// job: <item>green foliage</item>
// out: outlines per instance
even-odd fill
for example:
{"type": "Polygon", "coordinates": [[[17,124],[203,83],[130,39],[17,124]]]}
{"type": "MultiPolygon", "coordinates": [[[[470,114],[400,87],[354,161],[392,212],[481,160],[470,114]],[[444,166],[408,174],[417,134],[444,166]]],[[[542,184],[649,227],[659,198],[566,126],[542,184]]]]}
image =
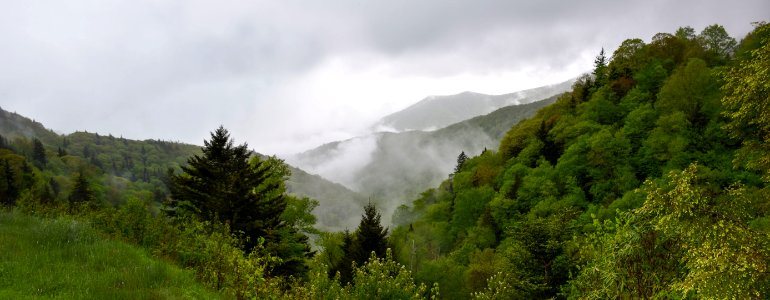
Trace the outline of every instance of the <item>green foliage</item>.
{"type": "Polygon", "coordinates": [[[693,58],[682,68],[675,71],[669,78],[661,89],[658,100],[655,104],[657,108],[665,114],[671,113],[677,111],[684,113],[688,120],[696,126],[702,127],[719,110],[719,89],[716,79],[712,76],[710,71],[703,60],[693,58]]]}
{"type": "Polygon", "coordinates": [[[494,190],[487,186],[480,188],[472,188],[458,192],[455,201],[451,222],[453,230],[457,231],[464,230],[476,224],[477,221],[484,211],[485,204],[490,201],[494,193],[494,190]]]}
{"type": "Polygon", "coordinates": [[[455,169],[454,168],[455,173],[460,172],[465,162],[468,158],[464,151],[460,153],[457,158],[457,163],[455,169]]]}
{"type": "MultiPolygon", "coordinates": [[[[369,205],[356,232],[320,233],[313,228],[313,209],[331,210],[306,197],[285,196],[289,168],[278,159],[253,157],[245,145],[234,146],[223,128],[214,133],[201,153],[172,143],[136,142],[85,133],[59,136],[33,123],[27,125],[44,146],[18,134],[19,115],[2,112],[0,123],[0,201],[30,213],[53,216],[65,214],[71,195],[89,194],[87,203],[110,203],[118,208],[97,205],[77,211],[77,218],[90,222],[104,234],[136,245],[194,271],[198,280],[232,298],[282,298],[338,299],[438,297],[437,283],[443,298],[516,299],[569,298],[613,299],[660,298],[767,298],[770,281],[770,200],[767,186],[770,176],[770,121],[767,114],[770,27],[761,22],[738,46],[720,25],[709,26],[698,35],[692,27],[680,27],[675,34],[657,33],[648,44],[639,39],[626,39],[609,60],[600,52],[593,73],[578,78],[571,92],[548,100],[553,103],[508,130],[496,151],[484,151],[479,157],[460,157],[454,173],[438,187],[422,193],[412,204],[399,206],[393,219],[398,228],[384,229],[376,209],[369,205]],[[199,153],[171,181],[175,219],[159,213],[158,203],[168,197],[158,168],[176,170],[191,153],[199,153]],[[318,234],[322,253],[310,261],[306,234],[318,234]],[[62,149],[42,163],[35,148],[62,149]],[[304,274],[307,267],[313,267],[307,277],[288,279],[274,274],[304,274]]],[[[488,135],[499,137],[514,121],[500,114],[485,121],[474,119],[488,135]]],[[[336,219],[362,206],[358,200],[326,217],[336,219]]],[[[424,174],[414,173],[389,183],[424,180],[424,174]]],[[[370,185],[383,181],[375,172],[363,171],[370,185]]],[[[436,131],[435,136],[450,137],[459,127],[436,131]]],[[[377,187],[378,195],[391,193],[387,185],[377,187]]]]}
{"type": "Polygon", "coordinates": [[[177,216],[191,214],[208,221],[223,222],[229,225],[234,231],[244,235],[243,248],[250,253],[260,240],[264,238],[266,250],[283,260],[272,270],[275,274],[303,276],[307,269],[303,259],[311,253],[305,236],[297,231],[309,227],[302,222],[314,221],[303,214],[310,209],[310,203],[302,204],[298,200],[293,202],[306,207],[295,207],[284,216],[287,205],[284,182],[289,173],[288,168],[281,162],[274,159],[263,161],[256,157],[251,158],[246,143],[235,147],[226,129],[219,127],[204,144],[201,155],[193,155],[188,161],[188,165],[182,167],[183,174],[177,175],[172,174],[170,180],[172,197],[170,213],[177,216]],[[289,218],[293,224],[287,224],[285,218],[289,218]],[[288,225],[305,226],[299,228],[288,225]]]}
{"type": "Polygon", "coordinates": [[[648,196],[643,207],[639,209],[639,214],[650,216],[652,225],[663,234],[679,239],[684,252],[680,260],[688,271],[681,282],[676,282],[673,287],[685,293],[694,292],[700,297],[721,299],[734,298],[760,298],[768,294],[770,251],[770,240],[766,233],[756,232],[749,227],[749,222],[752,218],[751,203],[754,199],[748,197],[745,188],[740,185],[733,185],[726,188],[713,183],[720,180],[709,170],[694,164],[681,172],[673,171],[666,175],[666,184],[647,183],[644,188],[648,196]]]}
{"type": "Polygon", "coordinates": [[[770,25],[762,23],[750,34],[753,41],[745,43],[745,47],[742,47],[745,54],[739,59],[737,63],[724,74],[725,82],[722,88],[725,94],[723,101],[726,109],[724,114],[731,118],[727,128],[733,137],[742,139],[742,147],[738,161],[750,169],[764,171],[765,179],[770,180],[770,136],[770,114],[766,114],[770,109],[770,25]]]}
{"type": "Polygon", "coordinates": [[[47,163],[47,156],[45,152],[45,149],[41,141],[37,139],[34,139],[33,142],[33,155],[32,153],[33,160],[40,168],[45,167],[47,163]]]}
{"type": "Polygon", "coordinates": [[[347,284],[353,279],[356,264],[357,266],[363,265],[371,256],[376,257],[384,257],[388,248],[388,241],[387,239],[388,229],[381,226],[381,216],[374,205],[370,202],[364,209],[364,213],[356,231],[352,234],[347,231],[344,232],[340,246],[341,254],[338,258],[333,259],[329,259],[331,268],[328,275],[333,276],[339,271],[342,283],[347,284]]]}
{"type": "Polygon", "coordinates": [[[383,258],[378,258],[373,254],[365,265],[356,269],[353,281],[351,286],[349,286],[348,293],[352,299],[415,299],[426,298],[429,294],[434,297],[438,297],[438,285],[429,291],[426,285],[422,284],[418,285],[414,283],[410,272],[403,266],[394,261],[389,250],[383,258]]]}
{"type": "Polygon", "coordinates": [[[609,61],[600,53],[595,62],[594,74],[584,76],[575,83],[571,92],[511,128],[500,143],[499,152],[489,152],[468,160],[444,185],[449,196],[432,198],[430,204],[423,198],[398,210],[410,220],[394,230],[391,239],[399,260],[409,265],[419,283],[440,282],[443,294],[453,298],[508,299],[575,298],[607,299],[668,298],[766,298],[768,257],[770,201],[761,174],[770,179],[770,153],[767,115],[766,52],[770,33],[763,22],[741,44],[733,59],[734,41],[719,25],[711,25],[698,34],[690,27],[681,27],[675,34],[657,33],[648,44],[638,39],[625,40],[609,61]],[[687,167],[698,160],[704,169],[696,172],[687,167]]]}
{"type": "Polygon", "coordinates": [[[315,215],[312,214],[313,211],[319,204],[317,200],[311,199],[306,197],[300,198],[292,196],[286,196],[287,203],[286,208],[281,217],[289,227],[294,228],[305,234],[318,234],[321,232],[314,227],[317,219],[315,215]]]}
{"type": "Polygon", "coordinates": [[[255,247],[251,253],[247,253],[242,250],[243,240],[225,224],[196,220],[191,218],[171,220],[162,214],[153,215],[145,201],[133,199],[119,209],[108,208],[80,216],[88,219],[101,231],[115,238],[139,245],[158,256],[170,259],[177,264],[194,271],[196,278],[208,287],[232,298],[251,298],[278,297],[282,295],[281,289],[282,281],[268,274],[271,268],[282,261],[278,258],[267,254],[263,247],[264,240],[258,240],[255,247]]]}
{"type": "Polygon", "coordinates": [[[349,285],[341,285],[337,278],[329,278],[322,272],[313,272],[309,281],[306,285],[300,286],[292,297],[298,299],[439,299],[439,285],[435,284],[429,289],[427,285],[415,283],[410,272],[402,265],[394,261],[389,248],[384,257],[378,258],[373,253],[366,263],[354,270],[353,279],[349,285]]]}
{"type": "Polygon", "coordinates": [[[85,174],[80,172],[74,181],[74,185],[70,194],[68,198],[69,202],[69,207],[70,211],[75,211],[86,208],[84,209],[92,208],[97,205],[96,201],[97,201],[88,181],[85,174]]]}
{"type": "Polygon", "coordinates": [[[225,297],[206,288],[194,279],[192,272],[170,264],[164,260],[153,258],[137,247],[101,237],[96,230],[86,223],[66,218],[44,220],[24,215],[16,211],[0,211],[0,299],[32,299],[45,298],[58,299],[81,298],[108,299],[150,299],[173,298],[196,299],[217,299],[225,297]]]}
{"type": "Polygon", "coordinates": [[[730,58],[733,54],[737,45],[736,39],[730,37],[722,25],[714,24],[704,28],[702,32],[698,35],[697,39],[709,56],[709,59],[718,62],[724,61],[730,58]]]}
{"type": "Polygon", "coordinates": [[[387,247],[388,249],[387,241],[388,229],[383,227],[381,223],[381,216],[374,205],[370,203],[364,207],[364,214],[358,227],[355,233],[356,241],[357,242],[363,257],[358,257],[356,261],[361,262],[366,261],[368,256],[372,253],[377,257],[384,257],[387,247]]]}
{"type": "Polygon", "coordinates": [[[613,52],[612,59],[608,66],[610,70],[610,78],[615,80],[619,78],[632,76],[642,65],[644,62],[642,60],[645,43],[641,39],[635,38],[637,39],[628,39],[622,42],[620,46],[613,52]]]}
{"type": "Polygon", "coordinates": [[[598,87],[606,83],[607,83],[608,77],[608,66],[607,68],[608,59],[606,58],[604,49],[602,48],[599,54],[595,59],[594,64],[594,68],[593,73],[595,82],[598,87]]]}
{"type": "Polygon", "coordinates": [[[580,256],[586,260],[579,273],[570,283],[569,298],[592,299],[635,299],[663,297],[671,292],[671,284],[679,279],[682,266],[678,261],[681,256],[681,248],[675,237],[659,232],[646,220],[624,211],[617,219],[600,222],[594,218],[593,225],[595,230],[581,239],[577,246],[580,256]]]}

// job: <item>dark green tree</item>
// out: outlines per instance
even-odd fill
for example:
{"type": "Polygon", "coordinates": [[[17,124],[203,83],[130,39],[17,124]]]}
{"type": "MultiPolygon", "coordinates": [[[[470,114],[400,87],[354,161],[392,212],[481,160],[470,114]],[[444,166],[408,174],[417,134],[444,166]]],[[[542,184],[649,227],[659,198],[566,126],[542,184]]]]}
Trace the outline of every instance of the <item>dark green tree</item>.
{"type": "Polygon", "coordinates": [[[271,254],[281,258],[284,263],[273,268],[273,273],[281,275],[296,275],[304,269],[304,255],[311,253],[305,237],[294,229],[287,225],[282,216],[287,205],[284,182],[286,172],[276,168],[276,165],[252,156],[246,144],[234,146],[227,130],[220,126],[215,132],[211,133],[211,139],[203,142],[202,155],[194,155],[188,159],[188,165],[182,167],[182,174],[171,174],[169,187],[172,198],[168,212],[173,215],[184,214],[192,214],[202,219],[217,221],[229,224],[233,231],[242,233],[245,239],[243,247],[248,252],[256,246],[260,237],[265,240],[265,247],[271,254]]]}
{"type": "Polygon", "coordinates": [[[360,247],[355,238],[355,235],[351,234],[348,230],[345,230],[342,237],[342,246],[341,244],[342,255],[330,269],[328,275],[331,277],[335,276],[338,271],[340,276],[340,281],[344,284],[351,282],[353,278],[353,267],[354,261],[358,267],[362,262],[357,262],[355,258],[362,256],[360,247]]]}
{"type": "Polygon", "coordinates": [[[456,173],[461,171],[462,167],[468,158],[468,156],[462,151],[459,155],[457,159],[457,164],[454,171],[456,173]]]}
{"type": "Polygon", "coordinates": [[[9,149],[10,147],[10,146],[6,138],[1,135],[0,136],[0,149],[9,149]]]}
{"type": "Polygon", "coordinates": [[[596,86],[600,86],[607,83],[608,75],[608,66],[607,68],[608,61],[605,55],[604,49],[602,48],[599,54],[596,58],[594,64],[595,67],[593,73],[596,86]]]}
{"type": "Polygon", "coordinates": [[[711,61],[720,62],[730,58],[733,54],[737,45],[736,39],[730,37],[722,25],[714,24],[707,27],[701,32],[697,38],[707,52],[711,61]]]}
{"type": "Polygon", "coordinates": [[[377,211],[375,205],[370,202],[364,208],[364,213],[361,221],[356,231],[352,234],[346,230],[343,235],[341,248],[343,255],[329,270],[329,275],[334,276],[338,271],[340,274],[340,279],[342,283],[347,283],[351,282],[353,275],[353,264],[360,266],[364,265],[373,253],[379,258],[385,257],[388,246],[387,238],[388,230],[381,225],[381,216],[377,211]]]}
{"type": "Polygon", "coordinates": [[[95,204],[95,196],[90,186],[85,174],[81,171],[76,178],[74,184],[73,188],[68,198],[70,206],[70,211],[77,209],[79,206],[91,204],[95,204]]]}
{"type": "Polygon", "coordinates": [[[387,240],[388,229],[383,227],[381,224],[381,216],[374,205],[371,202],[364,207],[364,214],[360,223],[356,231],[356,239],[360,246],[362,256],[358,257],[357,262],[362,264],[368,259],[373,251],[378,258],[385,257],[385,253],[388,247],[387,240]]]}
{"type": "Polygon", "coordinates": [[[14,206],[19,193],[18,188],[16,184],[15,177],[15,173],[8,160],[2,160],[3,164],[2,165],[3,169],[0,173],[2,175],[2,179],[0,182],[0,204],[10,206],[14,206]]]}
{"type": "Polygon", "coordinates": [[[33,160],[37,166],[41,168],[46,166],[47,162],[47,157],[45,151],[45,149],[43,145],[39,139],[35,138],[33,141],[33,160]]]}

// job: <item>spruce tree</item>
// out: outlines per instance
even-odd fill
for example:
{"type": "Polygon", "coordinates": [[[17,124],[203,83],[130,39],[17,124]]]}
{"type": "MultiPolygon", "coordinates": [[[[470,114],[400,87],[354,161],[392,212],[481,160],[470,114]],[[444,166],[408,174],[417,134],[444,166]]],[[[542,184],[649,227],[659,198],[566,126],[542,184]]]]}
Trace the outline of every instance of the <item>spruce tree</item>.
{"type": "Polygon", "coordinates": [[[15,177],[15,173],[10,164],[8,160],[3,160],[2,169],[0,173],[2,176],[2,182],[0,182],[0,204],[10,206],[14,206],[18,195],[18,188],[16,185],[15,177]]]}
{"type": "Polygon", "coordinates": [[[45,151],[45,149],[43,145],[39,139],[35,138],[33,141],[33,160],[37,166],[41,168],[46,166],[47,162],[47,157],[45,151]]]}
{"type": "Polygon", "coordinates": [[[466,155],[463,150],[459,156],[458,156],[457,160],[457,164],[454,171],[457,173],[461,171],[462,167],[467,159],[468,159],[467,155],[466,155]]]}
{"type": "Polygon", "coordinates": [[[243,233],[245,240],[243,246],[245,251],[251,251],[257,244],[260,237],[265,239],[264,247],[273,255],[280,257],[284,263],[273,268],[273,273],[280,275],[296,275],[305,271],[304,257],[311,254],[305,237],[288,226],[281,217],[287,204],[283,180],[285,174],[279,171],[271,164],[256,157],[252,159],[246,144],[234,146],[227,130],[220,126],[215,132],[211,133],[211,139],[203,142],[202,155],[195,155],[188,159],[188,165],[183,167],[180,175],[170,174],[171,208],[168,212],[173,215],[188,213],[203,219],[226,223],[235,232],[243,233]]]}
{"type": "Polygon", "coordinates": [[[595,84],[596,87],[599,87],[607,83],[608,75],[607,73],[608,69],[607,64],[607,60],[604,49],[602,48],[599,55],[596,58],[594,63],[595,67],[593,72],[595,84]]]}
{"type": "Polygon", "coordinates": [[[95,204],[95,197],[93,192],[90,187],[87,179],[83,172],[81,171],[76,179],[72,190],[68,198],[70,206],[70,211],[71,211],[84,204],[95,204]]]}
{"type": "Polygon", "coordinates": [[[362,264],[355,259],[360,256],[361,251],[354,235],[347,230],[345,230],[343,234],[343,239],[341,248],[343,253],[343,255],[337,263],[329,270],[329,277],[334,277],[338,271],[340,274],[340,279],[341,283],[346,284],[352,281],[353,275],[353,263],[356,262],[357,267],[362,264]]]}
{"type": "Polygon", "coordinates": [[[356,232],[356,239],[361,251],[358,255],[357,263],[361,264],[365,263],[368,259],[373,251],[377,257],[385,257],[385,254],[388,247],[387,240],[388,229],[383,227],[381,224],[381,216],[377,211],[375,206],[371,202],[364,207],[364,214],[356,232]]]}
{"type": "Polygon", "coordinates": [[[341,247],[343,255],[329,270],[329,277],[334,276],[338,271],[340,274],[340,281],[344,284],[352,282],[354,270],[353,265],[360,266],[364,265],[368,260],[373,252],[377,257],[384,258],[388,247],[387,240],[388,229],[382,227],[380,222],[381,216],[377,211],[375,206],[370,202],[364,209],[364,214],[360,223],[356,231],[352,234],[346,230],[343,235],[343,239],[341,247]]]}
{"type": "Polygon", "coordinates": [[[0,136],[0,149],[10,149],[10,146],[6,138],[1,135],[0,136]]]}

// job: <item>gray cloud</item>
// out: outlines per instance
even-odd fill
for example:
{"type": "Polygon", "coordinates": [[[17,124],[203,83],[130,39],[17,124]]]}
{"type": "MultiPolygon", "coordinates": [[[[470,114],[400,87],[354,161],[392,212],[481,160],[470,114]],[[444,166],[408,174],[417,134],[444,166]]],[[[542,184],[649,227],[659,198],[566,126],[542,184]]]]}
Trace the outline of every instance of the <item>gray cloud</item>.
{"type": "MultiPolygon", "coordinates": [[[[403,77],[436,83],[458,75],[482,81],[517,72],[540,72],[541,77],[573,71],[591,64],[590,58],[601,46],[611,50],[625,38],[638,37],[647,40],[657,32],[670,32],[686,24],[698,30],[718,22],[738,39],[752,28],[749,22],[770,19],[770,3],[765,0],[723,1],[486,1],[360,1],[356,0],[324,1],[117,1],[76,0],[68,1],[11,0],[2,2],[0,13],[0,106],[34,118],[60,131],[89,130],[135,138],[157,138],[199,143],[219,124],[229,126],[237,138],[264,152],[297,151],[331,139],[338,139],[355,134],[345,129],[362,122],[370,121],[424,97],[427,91],[456,92],[480,88],[469,83],[462,87],[452,80],[448,88],[422,89],[400,81],[403,77]],[[361,78],[383,79],[381,83],[367,83],[368,91],[344,92],[345,83],[336,83],[333,90],[323,90],[326,74],[334,74],[342,80],[361,78]],[[398,89],[400,99],[390,99],[381,95],[398,89]]],[[[513,91],[537,83],[554,83],[567,78],[542,79],[528,83],[501,83],[499,90],[513,91]]]]}

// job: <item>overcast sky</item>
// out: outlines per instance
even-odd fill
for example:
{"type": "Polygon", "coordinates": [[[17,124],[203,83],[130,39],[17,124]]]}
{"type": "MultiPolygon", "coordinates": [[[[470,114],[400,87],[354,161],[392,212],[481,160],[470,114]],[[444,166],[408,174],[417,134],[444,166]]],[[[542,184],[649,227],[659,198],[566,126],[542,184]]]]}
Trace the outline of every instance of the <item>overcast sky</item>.
{"type": "Polygon", "coordinates": [[[709,24],[720,23],[738,40],[752,29],[751,21],[770,20],[770,0],[729,1],[553,1],[463,1],[441,0],[262,1],[56,0],[3,0],[0,4],[0,107],[35,119],[63,134],[81,130],[138,139],[161,139],[201,144],[220,123],[230,130],[237,143],[246,142],[254,149],[267,154],[299,152],[326,142],[362,134],[371,122],[431,95],[453,94],[465,91],[500,94],[562,81],[590,70],[595,56],[603,46],[610,52],[626,38],[641,38],[647,42],[656,32],[674,32],[678,27],[690,25],[698,32],[709,24]]]}

